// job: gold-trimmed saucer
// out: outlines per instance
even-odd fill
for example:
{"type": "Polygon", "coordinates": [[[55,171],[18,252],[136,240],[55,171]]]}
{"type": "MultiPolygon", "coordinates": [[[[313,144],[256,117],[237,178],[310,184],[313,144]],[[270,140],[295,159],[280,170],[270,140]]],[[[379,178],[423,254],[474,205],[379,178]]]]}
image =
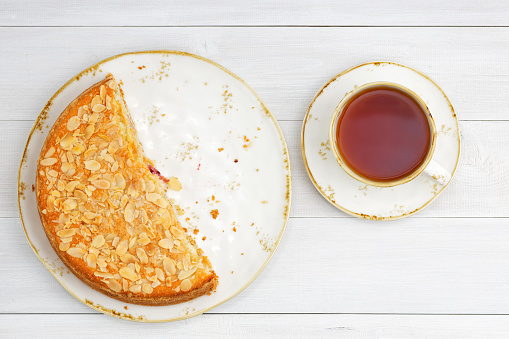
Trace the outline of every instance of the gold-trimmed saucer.
{"type": "Polygon", "coordinates": [[[431,203],[445,188],[450,182],[456,170],[460,154],[460,137],[458,121],[452,105],[443,91],[434,81],[420,72],[406,66],[390,62],[370,62],[349,69],[335,76],[321,88],[312,101],[304,118],[301,135],[301,149],[305,166],[310,179],[323,197],[338,209],[357,217],[374,220],[391,220],[406,217],[418,212],[431,203]],[[408,88],[424,100],[434,118],[437,130],[436,148],[432,160],[439,164],[452,175],[443,186],[423,174],[409,182],[395,187],[376,187],[361,183],[347,174],[336,161],[329,143],[329,125],[336,106],[346,95],[358,87],[368,83],[381,81],[396,83],[408,88]]]}

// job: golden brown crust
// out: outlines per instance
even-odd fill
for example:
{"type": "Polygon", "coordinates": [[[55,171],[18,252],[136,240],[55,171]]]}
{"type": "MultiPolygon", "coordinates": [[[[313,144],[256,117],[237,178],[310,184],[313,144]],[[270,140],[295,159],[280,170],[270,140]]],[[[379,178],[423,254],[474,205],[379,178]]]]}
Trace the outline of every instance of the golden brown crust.
{"type": "Polygon", "coordinates": [[[79,278],[93,288],[116,299],[131,303],[147,305],[167,305],[183,302],[213,291],[217,284],[217,278],[208,260],[178,221],[172,207],[164,193],[166,189],[156,175],[151,174],[147,167],[151,162],[144,155],[131,120],[125,108],[120,88],[110,74],[107,78],[86,90],[68,106],[56,121],[43,146],[37,167],[36,195],[39,212],[44,229],[52,246],[66,266],[79,278]]]}

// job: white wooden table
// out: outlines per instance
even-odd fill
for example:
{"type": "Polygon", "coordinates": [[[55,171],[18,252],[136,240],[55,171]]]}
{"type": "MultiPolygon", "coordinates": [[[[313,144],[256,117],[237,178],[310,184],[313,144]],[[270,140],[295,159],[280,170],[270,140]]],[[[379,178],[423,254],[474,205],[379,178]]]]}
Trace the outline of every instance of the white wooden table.
{"type": "Polygon", "coordinates": [[[154,337],[247,337],[426,338],[509,337],[509,2],[505,1],[340,1],[180,1],[84,1],[80,2],[0,0],[0,164],[0,231],[0,337],[25,337],[118,336],[125,338],[154,337]],[[41,264],[28,245],[18,216],[16,185],[20,157],[33,122],[53,93],[76,73],[105,58],[124,52],[161,49],[181,50],[207,57],[236,73],[255,89],[278,119],[289,145],[293,176],[293,205],[286,233],[274,257],[262,274],[239,296],[201,316],[173,323],[145,324],[120,320],[98,313],[71,297],[41,264]],[[403,220],[385,222],[361,221],[335,209],[317,193],[306,173],[300,151],[300,127],[308,105],[320,87],[334,75],[356,64],[378,60],[394,61],[418,69],[433,78],[448,95],[460,119],[462,153],[455,179],[442,195],[423,211],[403,220]]]}

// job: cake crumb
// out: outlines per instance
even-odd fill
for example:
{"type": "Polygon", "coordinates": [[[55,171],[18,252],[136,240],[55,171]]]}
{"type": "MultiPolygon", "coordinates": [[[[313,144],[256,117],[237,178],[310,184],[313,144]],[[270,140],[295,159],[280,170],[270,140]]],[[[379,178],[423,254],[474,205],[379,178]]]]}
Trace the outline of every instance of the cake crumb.
{"type": "Polygon", "coordinates": [[[212,209],[210,213],[214,220],[215,219],[216,219],[218,215],[219,214],[218,209],[214,209],[213,211],[212,209]]]}
{"type": "Polygon", "coordinates": [[[220,152],[224,150],[224,148],[218,148],[219,153],[220,152]]]}
{"type": "Polygon", "coordinates": [[[206,240],[206,236],[203,236],[202,239],[202,241],[205,241],[206,240]]]}
{"type": "Polygon", "coordinates": [[[233,231],[236,232],[236,227],[233,227],[233,231]]]}

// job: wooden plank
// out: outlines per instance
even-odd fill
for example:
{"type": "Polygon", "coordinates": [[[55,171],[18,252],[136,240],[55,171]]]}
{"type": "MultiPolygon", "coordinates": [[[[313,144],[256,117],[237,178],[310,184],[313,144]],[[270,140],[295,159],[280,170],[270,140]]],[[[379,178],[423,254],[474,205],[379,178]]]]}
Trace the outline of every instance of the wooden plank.
{"type": "MultiPolygon", "coordinates": [[[[420,213],[416,214],[414,218],[441,217],[509,217],[509,178],[506,174],[509,163],[509,140],[507,136],[509,121],[498,122],[494,121],[466,121],[461,123],[462,143],[462,153],[458,170],[451,184],[438,199],[420,213]]],[[[333,217],[344,218],[350,217],[335,208],[322,198],[309,179],[303,164],[300,146],[301,121],[280,121],[289,148],[292,168],[293,187],[291,217],[333,217]]],[[[0,197],[0,217],[18,217],[15,181],[17,182],[18,169],[25,143],[32,125],[32,121],[5,121],[1,123],[4,131],[0,136],[0,162],[5,165],[0,168],[0,189],[3,193],[0,197]]]]}
{"type": "MultiPolygon", "coordinates": [[[[291,218],[281,244],[265,270],[247,289],[231,300],[214,309],[213,313],[412,313],[455,314],[509,314],[508,264],[509,260],[509,229],[506,219],[425,218],[411,218],[385,223],[379,223],[356,219],[318,218],[291,218]]],[[[0,313],[94,313],[95,311],[83,305],[62,288],[38,260],[29,247],[18,219],[2,218],[0,222],[0,256],[4,259],[0,272],[3,293],[0,313]]]]}
{"type": "Polygon", "coordinates": [[[148,337],[197,338],[314,338],[445,338],[503,338],[509,336],[509,327],[508,316],[444,316],[422,315],[376,315],[298,314],[294,315],[280,314],[275,315],[255,314],[240,314],[232,315],[206,314],[187,320],[177,322],[146,325],[132,322],[124,321],[101,315],[84,314],[74,315],[0,315],[0,325],[6,337],[65,338],[73,337],[80,338],[90,337],[91,333],[98,334],[102,337],[143,338],[148,337]],[[30,326],[20,326],[20,324],[30,324],[30,326]]]}
{"type": "MultiPolygon", "coordinates": [[[[166,49],[187,51],[214,60],[237,74],[253,87],[279,120],[301,120],[315,94],[331,78],[342,71],[363,62],[382,60],[389,60],[413,67],[427,74],[441,86],[450,98],[461,120],[508,120],[509,96],[501,94],[509,92],[509,62],[509,28],[337,28],[253,27],[119,28],[5,28],[0,28],[0,73],[3,77],[0,83],[0,120],[19,119],[34,120],[51,96],[70,78],[93,64],[110,56],[131,51],[166,49]]],[[[448,6],[456,1],[442,2],[448,6]]],[[[19,5],[28,10],[32,6],[19,5]]],[[[377,12],[379,18],[388,17],[377,12]]],[[[80,17],[89,18],[81,12],[80,17]]],[[[110,1],[102,4],[109,7],[110,1]]]]}
{"type": "Polygon", "coordinates": [[[225,0],[210,2],[205,0],[189,1],[175,1],[169,2],[162,0],[151,1],[142,5],[136,1],[125,1],[117,0],[105,2],[97,1],[89,1],[85,3],[53,1],[32,1],[28,4],[14,0],[4,0],[0,14],[0,25],[5,26],[197,26],[264,26],[268,25],[370,26],[496,26],[509,24],[509,7],[505,1],[501,0],[485,3],[473,0],[459,2],[434,0],[422,2],[398,0],[379,1],[363,0],[348,2],[328,0],[316,1],[276,1],[264,0],[241,2],[230,0],[225,0]]]}

